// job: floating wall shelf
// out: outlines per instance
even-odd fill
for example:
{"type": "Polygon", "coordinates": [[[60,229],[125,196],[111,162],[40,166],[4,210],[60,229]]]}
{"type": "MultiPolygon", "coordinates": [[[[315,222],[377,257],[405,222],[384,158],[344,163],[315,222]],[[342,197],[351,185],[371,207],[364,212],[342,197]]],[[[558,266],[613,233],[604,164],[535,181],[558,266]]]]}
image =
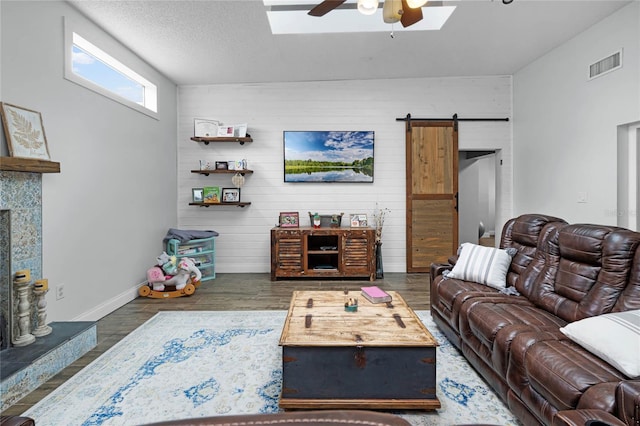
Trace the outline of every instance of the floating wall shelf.
{"type": "Polygon", "coordinates": [[[202,174],[206,176],[210,174],[234,174],[239,173],[244,176],[245,174],[249,174],[253,173],[253,170],[244,169],[242,170],[212,169],[210,170],[191,170],[191,173],[202,174]]]}
{"type": "Polygon", "coordinates": [[[9,171],[39,173],[60,173],[60,163],[46,160],[15,157],[0,157],[0,170],[9,171]]]}
{"type": "Polygon", "coordinates": [[[204,143],[206,146],[211,142],[237,142],[242,145],[246,142],[253,142],[252,138],[248,134],[247,137],[191,137],[192,141],[204,143]]]}
{"type": "Polygon", "coordinates": [[[207,208],[211,206],[237,206],[242,208],[251,204],[251,202],[232,202],[212,203],[208,203],[192,202],[188,204],[194,206],[208,207],[207,208]]]}

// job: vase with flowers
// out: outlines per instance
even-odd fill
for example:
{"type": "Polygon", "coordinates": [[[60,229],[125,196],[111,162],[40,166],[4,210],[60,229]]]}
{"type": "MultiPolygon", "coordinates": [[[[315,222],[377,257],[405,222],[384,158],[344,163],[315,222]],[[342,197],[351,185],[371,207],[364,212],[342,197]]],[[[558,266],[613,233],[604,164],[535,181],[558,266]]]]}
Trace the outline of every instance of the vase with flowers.
{"type": "Polygon", "coordinates": [[[384,223],[386,216],[391,211],[387,208],[380,208],[376,202],[376,207],[373,213],[373,218],[375,230],[376,261],[376,279],[384,278],[381,247],[382,245],[382,232],[384,223]]]}

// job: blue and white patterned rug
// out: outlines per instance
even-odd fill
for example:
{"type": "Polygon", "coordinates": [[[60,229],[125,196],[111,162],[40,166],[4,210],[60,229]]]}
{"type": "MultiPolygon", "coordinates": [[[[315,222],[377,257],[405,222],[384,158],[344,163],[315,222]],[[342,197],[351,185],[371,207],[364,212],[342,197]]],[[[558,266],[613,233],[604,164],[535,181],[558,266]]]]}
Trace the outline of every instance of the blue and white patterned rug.
{"type": "MultiPolygon", "coordinates": [[[[160,312],[23,414],[33,418],[38,426],[81,425],[129,425],[185,418],[223,415],[277,412],[281,383],[281,350],[278,343],[286,311],[191,311],[187,312],[160,312]]],[[[417,311],[419,316],[440,344],[437,355],[437,394],[443,407],[435,412],[399,413],[414,425],[449,425],[465,423],[489,423],[503,425],[520,425],[512,414],[439,331],[432,321],[428,311],[417,311]]]]}

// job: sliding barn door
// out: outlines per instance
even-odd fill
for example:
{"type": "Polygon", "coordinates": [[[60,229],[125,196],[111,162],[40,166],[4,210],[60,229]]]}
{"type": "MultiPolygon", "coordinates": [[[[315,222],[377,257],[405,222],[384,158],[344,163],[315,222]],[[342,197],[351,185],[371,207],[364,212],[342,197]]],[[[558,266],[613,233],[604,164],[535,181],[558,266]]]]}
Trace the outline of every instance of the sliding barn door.
{"type": "Polygon", "coordinates": [[[454,122],[409,121],[406,124],[406,171],[407,251],[407,272],[428,272],[432,262],[445,262],[458,248],[458,214],[457,210],[458,184],[458,137],[454,122]]]}

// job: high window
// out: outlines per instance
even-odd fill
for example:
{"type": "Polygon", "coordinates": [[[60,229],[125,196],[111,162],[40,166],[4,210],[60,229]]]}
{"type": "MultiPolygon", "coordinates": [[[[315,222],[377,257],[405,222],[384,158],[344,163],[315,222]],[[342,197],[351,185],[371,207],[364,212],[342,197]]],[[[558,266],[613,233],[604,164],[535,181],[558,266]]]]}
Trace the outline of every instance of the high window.
{"type": "Polygon", "coordinates": [[[66,54],[65,67],[65,78],[148,115],[155,117],[157,112],[157,86],[129,67],[73,30],[67,22],[65,33],[65,50],[66,54]]]}

